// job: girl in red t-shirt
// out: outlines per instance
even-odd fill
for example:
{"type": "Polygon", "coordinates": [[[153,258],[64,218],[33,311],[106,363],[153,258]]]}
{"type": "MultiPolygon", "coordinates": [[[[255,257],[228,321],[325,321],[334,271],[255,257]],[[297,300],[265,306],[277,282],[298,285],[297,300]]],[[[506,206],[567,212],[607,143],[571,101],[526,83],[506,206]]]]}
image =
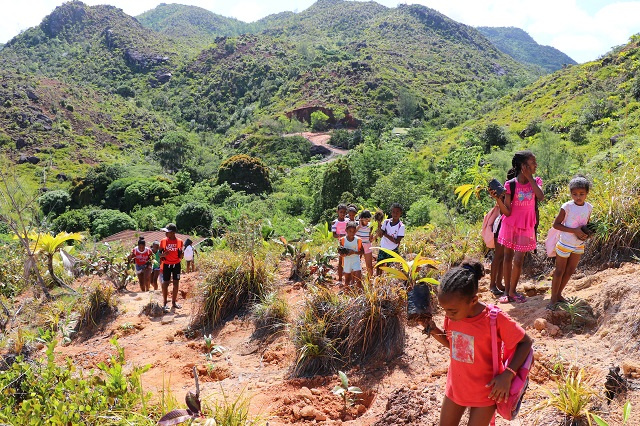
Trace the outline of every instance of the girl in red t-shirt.
{"type": "Polygon", "coordinates": [[[128,261],[135,260],[135,266],[136,274],[138,278],[141,290],[142,292],[149,291],[151,278],[153,255],[152,250],[148,247],[146,247],[146,243],[144,237],[140,237],[137,246],[133,248],[127,259],[128,261]]]}
{"type": "Polygon", "coordinates": [[[494,377],[493,372],[491,331],[489,307],[478,301],[478,281],[483,274],[483,266],[475,261],[449,270],[444,276],[439,286],[438,299],[445,313],[444,331],[438,328],[433,321],[429,324],[430,334],[439,342],[450,349],[450,365],[448,370],[446,388],[441,410],[440,426],[458,426],[467,407],[470,407],[468,426],[488,426],[496,408],[496,403],[507,399],[512,379],[517,371],[526,359],[532,344],[532,340],[519,325],[503,312],[499,313],[497,319],[497,336],[504,344],[505,351],[515,351],[511,363],[504,372],[494,377]]]}

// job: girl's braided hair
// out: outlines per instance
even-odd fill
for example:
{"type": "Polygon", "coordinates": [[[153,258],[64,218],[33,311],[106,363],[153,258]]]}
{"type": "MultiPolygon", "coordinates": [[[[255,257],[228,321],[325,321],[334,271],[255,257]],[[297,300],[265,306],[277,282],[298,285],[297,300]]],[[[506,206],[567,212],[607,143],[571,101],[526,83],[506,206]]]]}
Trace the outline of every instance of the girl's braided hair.
{"type": "Polygon", "coordinates": [[[439,292],[441,295],[445,294],[458,293],[469,299],[476,295],[478,291],[478,284],[479,280],[484,274],[484,268],[481,263],[474,261],[466,261],[459,266],[451,269],[444,275],[439,286],[439,292]]]}
{"type": "Polygon", "coordinates": [[[512,167],[507,173],[507,180],[515,178],[520,172],[522,165],[526,163],[528,159],[534,156],[533,152],[529,150],[522,150],[524,151],[519,151],[515,153],[512,159],[512,167]]]}

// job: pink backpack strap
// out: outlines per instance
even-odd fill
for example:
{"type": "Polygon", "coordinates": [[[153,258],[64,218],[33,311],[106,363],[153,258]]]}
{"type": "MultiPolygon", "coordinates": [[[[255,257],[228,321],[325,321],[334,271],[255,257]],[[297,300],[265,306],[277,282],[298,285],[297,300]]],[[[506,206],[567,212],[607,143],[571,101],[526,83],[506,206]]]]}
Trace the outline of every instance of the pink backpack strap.
{"type": "MultiPolygon", "coordinates": [[[[487,305],[490,309],[489,312],[492,346],[492,351],[493,369],[494,377],[500,374],[499,361],[498,341],[497,336],[497,317],[500,309],[494,305],[487,305]]],[[[495,426],[495,413],[491,420],[491,426],[495,426]]]]}

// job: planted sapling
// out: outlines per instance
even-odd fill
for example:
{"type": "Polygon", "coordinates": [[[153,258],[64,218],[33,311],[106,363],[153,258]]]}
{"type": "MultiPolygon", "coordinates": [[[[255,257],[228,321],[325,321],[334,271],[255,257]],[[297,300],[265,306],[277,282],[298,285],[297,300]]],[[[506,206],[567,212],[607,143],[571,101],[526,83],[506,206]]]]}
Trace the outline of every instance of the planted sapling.
{"type": "Polygon", "coordinates": [[[333,394],[342,398],[345,410],[350,406],[354,405],[356,399],[351,396],[363,393],[363,392],[359,387],[353,386],[349,386],[348,378],[344,372],[340,371],[339,370],[338,375],[341,382],[333,388],[332,392],[333,394]]]}

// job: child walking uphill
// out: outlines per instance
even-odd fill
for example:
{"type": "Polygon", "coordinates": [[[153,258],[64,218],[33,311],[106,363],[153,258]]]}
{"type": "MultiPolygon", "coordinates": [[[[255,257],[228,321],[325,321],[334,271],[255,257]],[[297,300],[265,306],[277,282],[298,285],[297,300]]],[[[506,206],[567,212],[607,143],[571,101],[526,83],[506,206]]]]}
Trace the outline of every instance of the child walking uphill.
{"type": "Polygon", "coordinates": [[[582,229],[589,221],[593,206],[586,201],[590,188],[590,182],[583,176],[576,176],[568,183],[572,200],[563,204],[554,222],[553,227],[561,232],[559,240],[556,246],[556,268],[553,275],[551,295],[551,301],[547,308],[551,310],[555,309],[558,303],[565,302],[562,292],[576,268],[584,251],[584,244],[588,236],[582,229]]]}
{"type": "Polygon", "coordinates": [[[526,300],[525,296],[516,292],[516,288],[521,274],[525,254],[536,249],[536,226],[537,222],[536,203],[543,200],[542,181],[540,177],[534,177],[537,167],[536,156],[530,151],[520,151],[515,153],[512,162],[512,167],[507,176],[516,176],[504,183],[506,191],[504,201],[498,197],[495,191],[490,190],[490,194],[495,200],[503,215],[497,242],[504,246],[503,275],[505,291],[503,296],[499,298],[500,303],[507,303],[511,302],[524,303],[526,300]]]}
{"type": "MultiPolygon", "coordinates": [[[[338,218],[333,221],[331,226],[331,230],[333,234],[334,238],[339,239],[346,235],[346,226],[348,222],[346,218],[347,212],[347,206],[344,204],[339,204],[337,207],[337,212],[338,218]]],[[[340,285],[342,281],[343,271],[343,260],[341,256],[338,260],[338,282],[340,285]]]]}
{"type": "MultiPolygon", "coordinates": [[[[380,239],[380,247],[396,252],[398,252],[399,245],[405,234],[405,227],[400,219],[403,212],[402,206],[398,203],[393,203],[391,206],[391,219],[386,219],[382,224],[377,231],[378,236],[380,239]]],[[[377,258],[377,263],[391,256],[381,250],[379,250],[377,258]]],[[[376,275],[380,275],[381,271],[380,268],[376,268],[376,275]]]]}
{"type": "Polygon", "coordinates": [[[346,236],[339,238],[339,253],[343,264],[345,279],[345,285],[348,289],[352,282],[358,286],[362,280],[360,257],[364,252],[363,246],[360,238],[356,236],[357,224],[355,221],[349,221],[346,227],[346,236]]]}
{"type": "Polygon", "coordinates": [[[371,212],[368,210],[363,210],[359,216],[358,225],[356,235],[361,239],[364,251],[365,263],[367,268],[368,276],[371,277],[373,276],[373,259],[371,245],[371,238],[372,230],[369,224],[371,220],[372,216],[371,212]]]}
{"type": "Polygon", "coordinates": [[[438,292],[438,300],[445,313],[444,330],[440,330],[433,321],[429,324],[430,334],[439,342],[450,349],[450,361],[444,398],[441,409],[440,426],[458,426],[466,409],[470,407],[468,426],[488,426],[496,409],[496,402],[507,401],[511,384],[516,372],[527,359],[532,345],[532,340],[525,332],[523,328],[501,311],[497,313],[497,336],[504,346],[504,351],[514,353],[510,363],[504,372],[494,376],[491,330],[490,307],[478,301],[478,282],[483,273],[483,267],[480,263],[472,262],[449,270],[441,281],[438,292]]]}

